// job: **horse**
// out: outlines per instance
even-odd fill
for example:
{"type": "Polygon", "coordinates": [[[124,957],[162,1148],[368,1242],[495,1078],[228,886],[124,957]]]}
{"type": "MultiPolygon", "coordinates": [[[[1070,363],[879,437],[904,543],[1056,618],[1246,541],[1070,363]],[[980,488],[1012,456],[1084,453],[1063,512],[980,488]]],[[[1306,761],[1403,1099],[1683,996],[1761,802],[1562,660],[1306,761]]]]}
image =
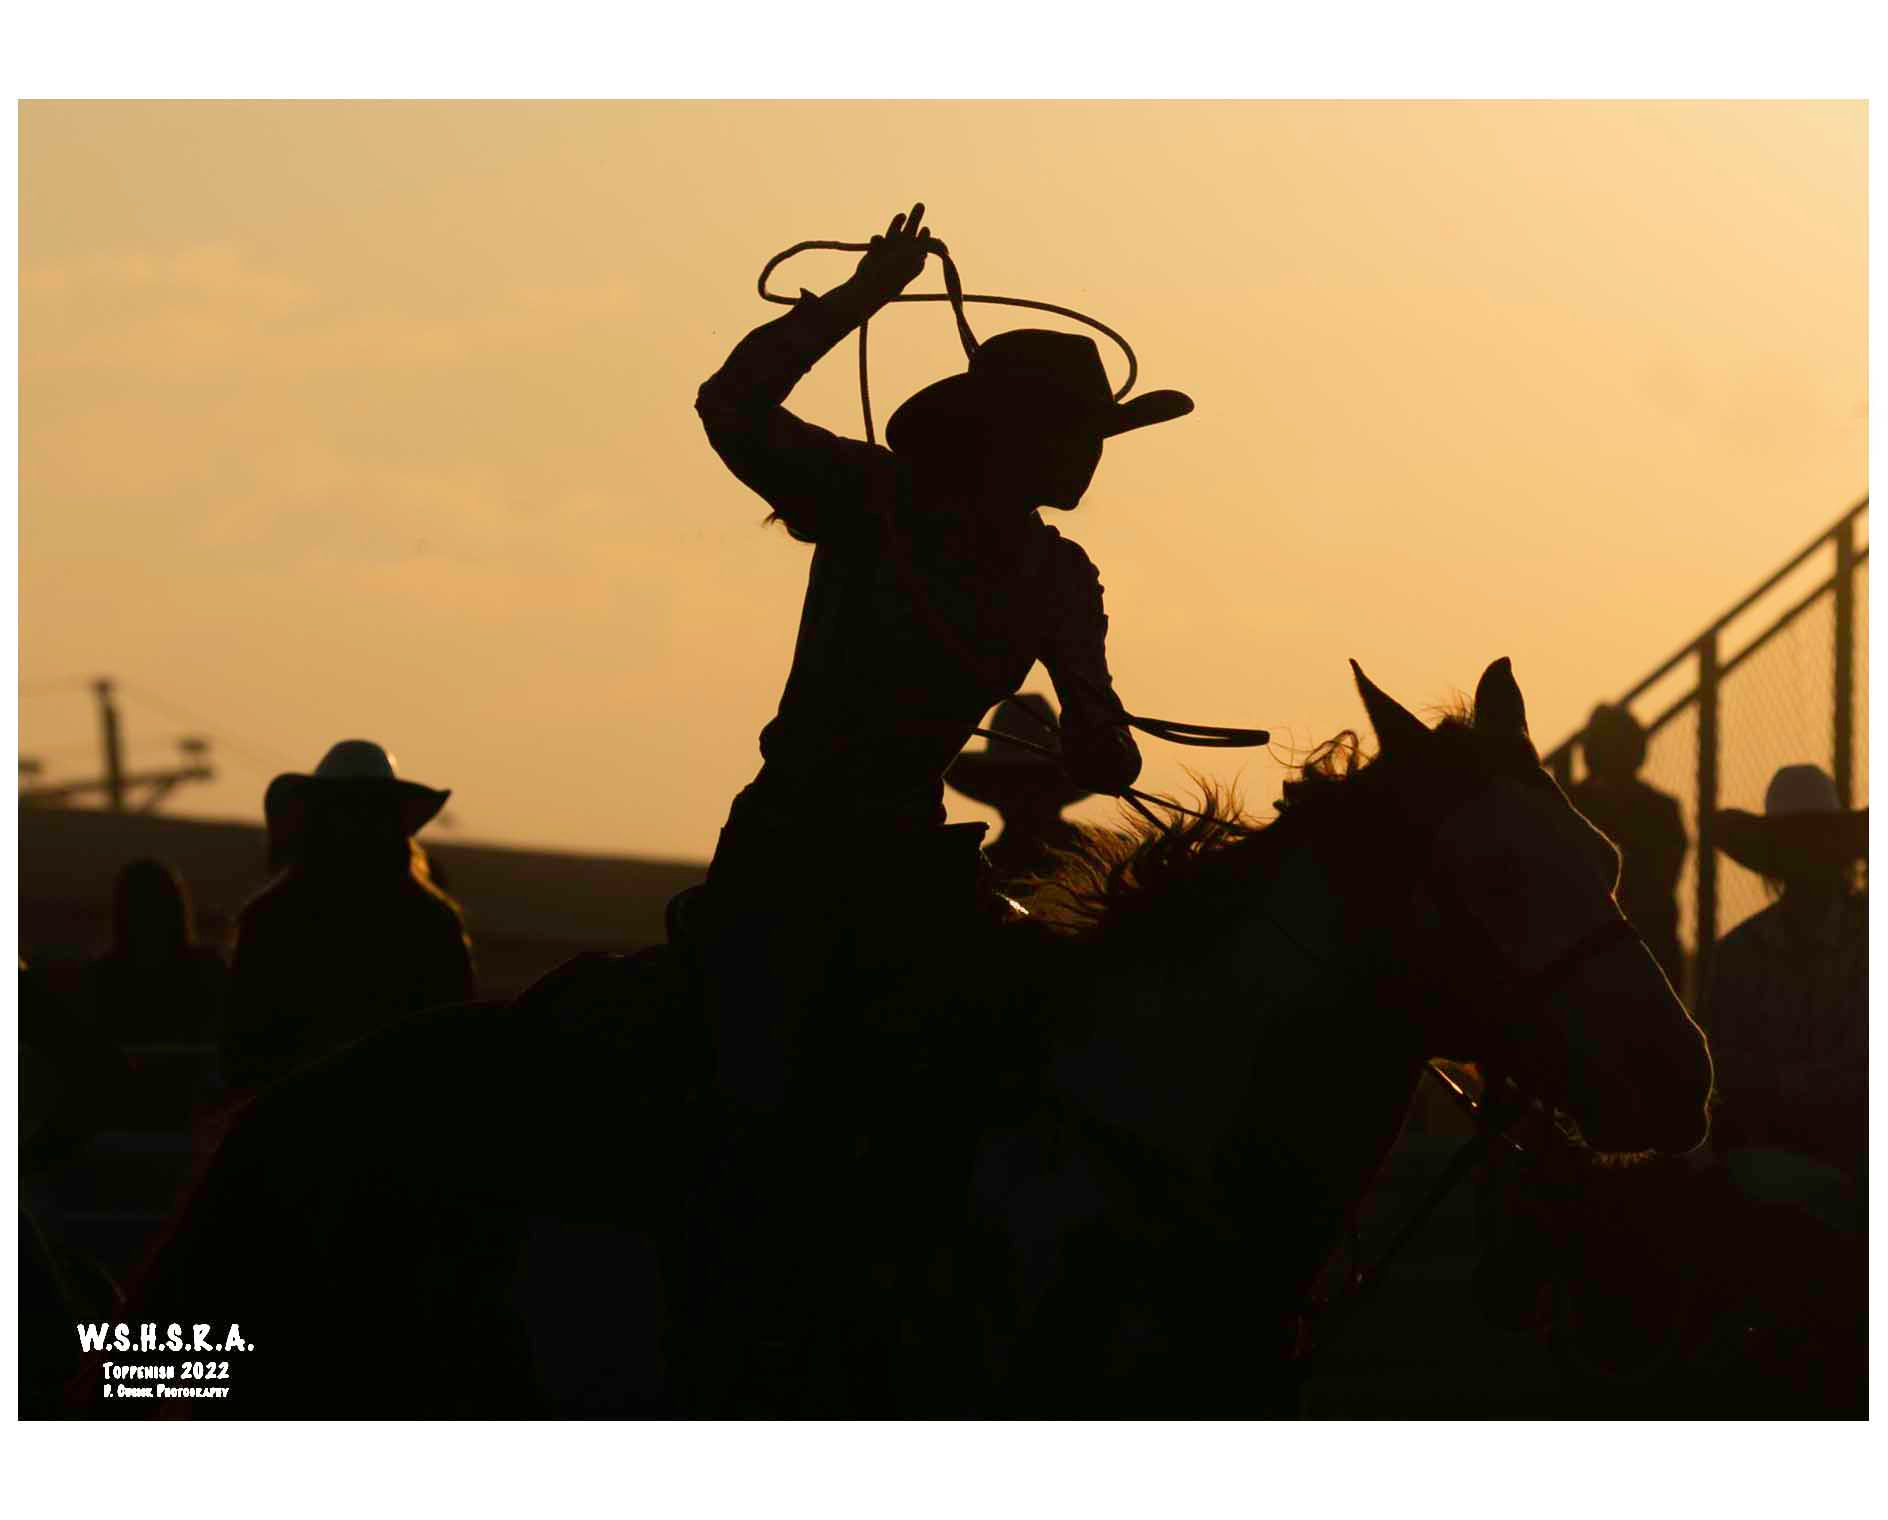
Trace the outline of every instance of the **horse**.
{"type": "Polygon", "coordinates": [[[133,1287],[131,1318],[240,1324],[245,1349],[227,1355],[229,1399],[192,1410],[234,1416],[1279,1416],[1293,1413],[1300,1308],[1398,1133],[1427,1057],[1480,1062],[1567,1112],[1596,1152],[1687,1152],[1705,1139],[1712,1066],[1704,1036],[1616,905],[1617,851],[1572,808],[1541,763],[1506,659],[1483,672],[1472,703],[1428,725],[1351,668],[1378,745],[1372,758],[1349,731],[1318,749],[1285,784],[1274,821],[1254,823],[1211,786],[1201,807],[1087,841],[1059,872],[1067,913],[957,930],[909,975],[831,1001],[820,1111],[777,1172],[804,1246],[752,1261],[747,1198],[720,1185],[728,1125],[711,1092],[712,1053],[685,955],[674,946],[576,959],[512,1002],[435,1010],[323,1060],[261,1096],[233,1127],[133,1287]]]}

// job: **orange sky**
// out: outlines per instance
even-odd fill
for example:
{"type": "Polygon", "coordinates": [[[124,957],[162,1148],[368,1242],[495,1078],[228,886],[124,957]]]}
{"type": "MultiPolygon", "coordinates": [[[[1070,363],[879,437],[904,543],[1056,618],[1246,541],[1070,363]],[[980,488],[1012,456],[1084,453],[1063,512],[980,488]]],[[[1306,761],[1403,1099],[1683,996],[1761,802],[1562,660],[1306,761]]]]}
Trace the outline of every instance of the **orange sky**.
{"type": "MultiPolygon", "coordinates": [[[[1193,417],[1112,443],[1083,509],[1057,521],[1103,570],[1117,683],[1131,709],[1202,722],[1264,725],[1304,745],[1358,722],[1345,656],[1410,704],[1441,700],[1511,654],[1543,744],[1556,740],[1866,491],[1866,109],[1858,104],[27,104],[21,112],[21,746],[60,780],[96,766],[93,710],[74,676],[120,677],[133,764],[168,762],[179,732],[209,731],[222,776],[176,795],[173,811],[256,817],[266,779],[355,734],[384,741],[416,779],[451,787],[459,837],[626,853],[705,858],[730,797],[749,777],[789,659],[807,558],[717,462],[692,415],[693,392],[744,329],[770,315],[752,291],[762,261],[801,238],[862,238],[920,197],[971,287],[1090,309],[1136,344],[1145,386],[1188,389],[1193,417]]],[[[943,307],[892,311],[873,325],[876,412],[962,361],[943,307]]],[[[1175,787],[1186,762],[1244,782],[1261,808],[1277,794],[1276,760],[1174,750],[1149,739],[1145,785],[1175,787]]],[[[850,348],[796,393],[804,416],[858,430],[850,348]]],[[[823,289],[850,269],[845,255],[808,255],[789,279],[823,289]]],[[[973,308],[980,334],[1037,319],[973,308]]]]}

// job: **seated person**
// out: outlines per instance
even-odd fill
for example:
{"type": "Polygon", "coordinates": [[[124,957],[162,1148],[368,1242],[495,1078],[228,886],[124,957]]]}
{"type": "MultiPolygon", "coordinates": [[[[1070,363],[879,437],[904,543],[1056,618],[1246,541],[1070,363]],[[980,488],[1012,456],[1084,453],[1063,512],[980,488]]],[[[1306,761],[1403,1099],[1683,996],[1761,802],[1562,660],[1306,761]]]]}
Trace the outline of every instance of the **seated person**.
{"type": "Polygon", "coordinates": [[[1764,815],[1729,809],[1717,815],[1717,845],[1732,859],[1765,877],[1778,900],[1725,935],[1713,951],[1709,985],[1701,1009],[1712,1047],[1720,1112],[1717,1123],[1719,1149],[1742,1145],[1799,1150],[1860,1178],[1866,1165],[1867,959],[1866,892],[1859,887],[1857,865],[1867,853],[1867,810],[1841,810],[1833,781],[1816,765],[1792,765],[1779,770],[1767,790],[1764,815]]]}

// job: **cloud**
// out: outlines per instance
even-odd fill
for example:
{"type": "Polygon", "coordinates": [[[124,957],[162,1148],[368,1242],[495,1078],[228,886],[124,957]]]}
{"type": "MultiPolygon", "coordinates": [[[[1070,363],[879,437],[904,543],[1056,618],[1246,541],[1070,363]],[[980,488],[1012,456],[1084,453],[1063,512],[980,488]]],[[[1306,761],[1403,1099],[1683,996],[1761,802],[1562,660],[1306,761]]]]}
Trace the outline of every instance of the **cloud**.
{"type": "Polygon", "coordinates": [[[55,316],[92,305],[100,299],[140,297],[150,300],[213,302],[256,311],[283,313],[308,308],[316,299],[316,289],[305,281],[262,267],[235,244],[206,242],[159,253],[121,253],[92,255],[66,261],[29,263],[21,271],[22,309],[55,316]]]}
{"type": "Polygon", "coordinates": [[[567,284],[534,283],[493,291],[471,309],[424,311],[384,304],[336,281],[292,275],[233,245],[215,242],[151,254],[127,253],[25,265],[22,271],[22,365],[27,377],[86,376],[148,382],[241,386],[263,381],[304,382],[312,377],[436,368],[513,357],[520,351],[592,337],[598,324],[627,323],[642,309],[638,291],[625,277],[567,284]]]}
{"type": "Polygon", "coordinates": [[[22,270],[23,528],[38,553],[148,555],[193,551],[226,568],[288,563],[491,566],[494,574],[553,567],[572,584],[622,569],[613,551],[644,460],[610,418],[637,381],[610,371],[609,324],[628,322],[640,300],[630,280],[522,283],[469,312],[373,309],[231,244],[31,263],[22,270]]]}

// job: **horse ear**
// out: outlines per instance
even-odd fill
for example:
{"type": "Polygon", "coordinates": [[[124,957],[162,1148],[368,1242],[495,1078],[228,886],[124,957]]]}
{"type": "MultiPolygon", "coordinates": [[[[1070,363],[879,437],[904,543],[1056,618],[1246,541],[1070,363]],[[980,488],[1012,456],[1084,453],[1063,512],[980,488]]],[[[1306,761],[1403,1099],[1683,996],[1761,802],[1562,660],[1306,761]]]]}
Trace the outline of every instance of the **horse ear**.
{"type": "Polygon", "coordinates": [[[1407,743],[1413,743],[1426,736],[1428,731],[1422,722],[1372,683],[1354,659],[1350,662],[1359,692],[1382,752],[1388,754],[1407,743]]]}
{"type": "Polygon", "coordinates": [[[1480,679],[1475,696],[1473,723],[1478,730],[1528,736],[1527,721],[1522,694],[1513,676],[1509,658],[1502,657],[1489,665],[1480,679]]]}

